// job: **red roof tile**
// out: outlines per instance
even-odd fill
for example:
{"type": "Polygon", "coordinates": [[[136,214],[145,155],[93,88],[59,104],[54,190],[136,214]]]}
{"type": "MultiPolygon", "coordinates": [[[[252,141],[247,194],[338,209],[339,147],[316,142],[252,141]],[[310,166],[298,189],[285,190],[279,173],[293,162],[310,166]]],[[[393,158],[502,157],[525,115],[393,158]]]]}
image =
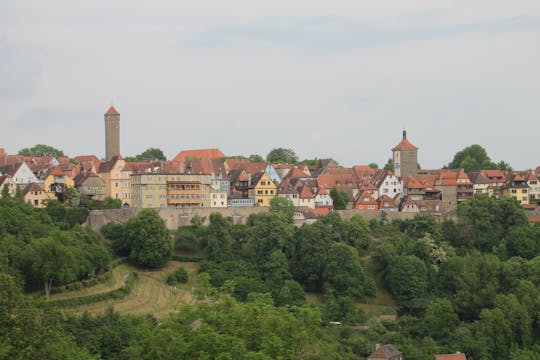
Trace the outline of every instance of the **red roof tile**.
{"type": "Polygon", "coordinates": [[[58,166],[54,168],[50,174],[56,176],[65,176],[65,174],[63,170],[62,170],[60,166],[58,166]]]}
{"type": "Polygon", "coordinates": [[[435,360],[467,360],[465,354],[461,353],[457,353],[455,354],[451,354],[435,355],[435,360]]]}
{"type": "Polygon", "coordinates": [[[221,158],[225,157],[224,153],[218,149],[214,148],[212,149],[205,149],[185,150],[181,151],[174,157],[173,161],[176,162],[185,161],[188,159],[196,158],[215,159],[221,158]]]}
{"type": "Polygon", "coordinates": [[[106,115],[120,115],[120,113],[114,108],[115,107],[111,105],[110,107],[105,114],[106,115]]]}
{"type": "Polygon", "coordinates": [[[418,148],[409,141],[406,136],[406,131],[403,131],[403,138],[401,142],[393,148],[392,147],[392,151],[403,150],[417,150],[418,148]]]}
{"type": "Polygon", "coordinates": [[[314,198],[313,194],[312,193],[307,186],[304,186],[301,191],[299,197],[305,199],[310,199],[314,198]]]}

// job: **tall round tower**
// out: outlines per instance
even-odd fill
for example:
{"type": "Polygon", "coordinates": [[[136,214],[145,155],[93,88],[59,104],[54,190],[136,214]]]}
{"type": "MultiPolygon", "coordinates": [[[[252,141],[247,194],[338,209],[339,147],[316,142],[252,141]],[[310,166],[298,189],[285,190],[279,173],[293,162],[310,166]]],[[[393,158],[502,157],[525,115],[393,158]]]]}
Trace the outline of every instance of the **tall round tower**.
{"type": "Polygon", "coordinates": [[[112,157],[120,155],[120,114],[112,105],[105,114],[105,146],[106,160],[110,160],[112,157]]]}

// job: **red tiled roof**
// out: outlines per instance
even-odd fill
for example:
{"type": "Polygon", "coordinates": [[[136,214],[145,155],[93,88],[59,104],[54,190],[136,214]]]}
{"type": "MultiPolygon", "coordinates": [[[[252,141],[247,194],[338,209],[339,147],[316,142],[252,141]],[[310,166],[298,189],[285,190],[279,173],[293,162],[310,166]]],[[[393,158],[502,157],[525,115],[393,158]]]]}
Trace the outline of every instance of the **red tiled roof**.
{"type": "Polygon", "coordinates": [[[172,160],[176,162],[185,161],[188,159],[196,158],[215,159],[221,158],[225,157],[224,153],[218,149],[214,148],[212,149],[206,149],[184,150],[179,152],[172,160]]]}
{"type": "Polygon", "coordinates": [[[313,194],[312,193],[307,186],[304,186],[301,191],[299,197],[305,199],[310,199],[314,198],[313,194]]]}
{"type": "Polygon", "coordinates": [[[72,159],[77,163],[89,162],[98,163],[100,162],[99,158],[96,157],[98,156],[92,155],[85,155],[81,156],[77,156],[72,159]]]}
{"type": "Polygon", "coordinates": [[[392,147],[392,151],[403,150],[417,150],[418,148],[409,141],[406,137],[405,131],[401,142],[393,148],[392,147]]]}
{"type": "Polygon", "coordinates": [[[120,115],[120,113],[114,108],[115,107],[111,105],[110,107],[105,114],[106,115],[120,115]]]}
{"type": "Polygon", "coordinates": [[[228,170],[232,170],[247,169],[249,166],[251,162],[249,159],[226,159],[223,163],[227,166],[228,170]]]}
{"type": "Polygon", "coordinates": [[[356,165],[352,167],[352,168],[354,172],[358,178],[370,177],[374,175],[376,171],[376,170],[367,165],[356,165]]]}
{"type": "Polygon", "coordinates": [[[63,170],[62,170],[60,166],[58,166],[54,168],[50,174],[56,176],[65,176],[65,174],[63,170]]]}
{"type": "Polygon", "coordinates": [[[326,215],[331,211],[330,207],[315,207],[313,210],[317,216],[322,216],[326,215]]]}
{"type": "Polygon", "coordinates": [[[467,360],[465,354],[461,353],[457,353],[455,354],[451,354],[435,355],[435,360],[467,360]]]}
{"type": "Polygon", "coordinates": [[[327,191],[323,188],[319,188],[318,193],[317,191],[317,195],[327,195],[329,194],[328,191],[327,191]]]}

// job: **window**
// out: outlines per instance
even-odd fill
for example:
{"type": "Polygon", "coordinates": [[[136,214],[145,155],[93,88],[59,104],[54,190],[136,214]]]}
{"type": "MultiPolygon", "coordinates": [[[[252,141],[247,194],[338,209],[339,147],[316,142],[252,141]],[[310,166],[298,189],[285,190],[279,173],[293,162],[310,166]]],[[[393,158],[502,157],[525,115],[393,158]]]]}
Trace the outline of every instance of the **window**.
{"type": "Polygon", "coordinates": [[[38,199],[34,199],[34,206],[38,206],[39,204],[39,203],[38,199]]]}

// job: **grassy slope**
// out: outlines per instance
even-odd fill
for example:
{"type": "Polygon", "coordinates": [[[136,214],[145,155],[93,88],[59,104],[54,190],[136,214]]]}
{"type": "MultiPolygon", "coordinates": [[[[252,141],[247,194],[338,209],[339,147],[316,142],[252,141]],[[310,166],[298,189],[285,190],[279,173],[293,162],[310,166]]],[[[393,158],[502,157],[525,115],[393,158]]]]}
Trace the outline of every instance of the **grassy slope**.
{"type": "MultiPolygon", "coordinates": [[[[120,283],[125,274],[135,270],[138,271],[139,278],[135,285],[131,294],[122,299],[105,301],[86,305],[76,306],[64,310],[71,313],[81,314],[86,311],[94,314],[102,312],[111,306],[117,311],[121,313],[146,314],[152,314],[157,317],[163,316],[169,313],[177,311],[180,304],[191,304],[197,302],[192,295],[192,288],[195,284],[198,264],[196,263],[170,261],[167,265],[160,269],[154,270],[145,270],[137,269],[131,265],[123,264],[118,267],[118,271],[113,272],[114,283],[120,283]],[[165,282],[167,275],[171,273],[182,265],[190,275],[190,280],[185,284],[179,284],[175,286],[168,286],[165,282]]],[[[109,291],[115,289],[112,287],[107,290],[100,289],[96,290],[99,285],[90,289],[70,292],[70,297],[76,297],[89,295],[93,289],[95,293],[101,291],[109,291]]]]}

